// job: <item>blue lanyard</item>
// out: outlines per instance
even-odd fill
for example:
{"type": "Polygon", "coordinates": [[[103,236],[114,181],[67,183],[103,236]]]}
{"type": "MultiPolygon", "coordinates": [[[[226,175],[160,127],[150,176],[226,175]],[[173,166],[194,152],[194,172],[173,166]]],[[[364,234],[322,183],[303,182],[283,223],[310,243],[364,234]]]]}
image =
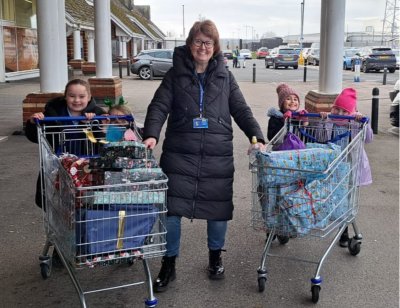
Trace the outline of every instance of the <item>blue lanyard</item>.
{"type": "Polygon", "coordinates": [[[203,105],[204,89],[203,85],[205,78],[205,74],[197,74],[198,76],[200,92],[199,95],[200,95],[199,100],[199,104],[200,118],[202,118],[203,110],[204,103],[203,105]]]}

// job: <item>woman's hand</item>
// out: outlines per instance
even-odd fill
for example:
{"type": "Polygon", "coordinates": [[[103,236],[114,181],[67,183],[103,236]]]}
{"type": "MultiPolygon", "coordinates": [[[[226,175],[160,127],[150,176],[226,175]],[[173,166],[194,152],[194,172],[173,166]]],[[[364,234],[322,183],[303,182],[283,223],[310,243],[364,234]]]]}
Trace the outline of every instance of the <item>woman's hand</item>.
{"type": "Polygon", "coordinates": [[[248,147],[247,155],[251,155],[249,154],[254,150],[259,151],[257,150],[264,151],[266,147],[267,146],[262,143],[259,142],[255,144],[250,144],[249,149],[248,147]]]}
{"type": "Polygon", "coordinates": [[[39,113],[34,113],[30,118],[30,122],[33,124],[37,123],[35,122],[36,118],[38,120],[43,120],[45,116],[44,115],[42,112],[37,112],[39,113]]]}
{"type": "Polygon", "coordinates": [[[154,149],[155,145],[156,147],[157,141],[155,138],[151,137],[148,138],[143,141],[143,145],[144,143],[146,147],[150,149],[154,149]]]}
{"type": "Polygon", "coordinates": [[[362,114],[358,112],[357,111],[354,115],[356,121],[362,121],[360,120],[364,117],[363,114],[362,114]]]}

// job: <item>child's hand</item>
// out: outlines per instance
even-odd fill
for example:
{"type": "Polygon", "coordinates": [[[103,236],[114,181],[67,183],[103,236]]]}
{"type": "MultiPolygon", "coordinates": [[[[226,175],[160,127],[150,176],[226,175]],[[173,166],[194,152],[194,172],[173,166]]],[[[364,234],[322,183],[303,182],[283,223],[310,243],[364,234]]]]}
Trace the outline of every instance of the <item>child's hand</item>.
{"type": "Polygon", "coordinates": [[[38,120],[43,120],[45,116],[44,115],[42,112],[37,112],[39,113],[34,113],[30,118],[30,122],[33,124],[37,123],[35,122],[36,118],[38,120]]]}
{"type": "Polygon", "coordinates": [[[320,116],[322,119],[326,119],[327,118],[329,113],[327,112],[320,112],[320,116]]]}
{"type": "Polygon", "coordinates": [[[364,117],[363,114],[362,114],[358,112],[357,111],[354,115],[356,121],[362,121],[360,120],[364,117]]]}
{"type": "Polygon", "coordinates": [[[292,116],[292,112],[290,110],[286,111],[283,115],[284,119],[291,118],[292,116]]]}
{"type": "Polygon", "coordinates": [[[84,113],[85,117],[89,120],[93,119],[96,115],[95,113],[84,113]]]}

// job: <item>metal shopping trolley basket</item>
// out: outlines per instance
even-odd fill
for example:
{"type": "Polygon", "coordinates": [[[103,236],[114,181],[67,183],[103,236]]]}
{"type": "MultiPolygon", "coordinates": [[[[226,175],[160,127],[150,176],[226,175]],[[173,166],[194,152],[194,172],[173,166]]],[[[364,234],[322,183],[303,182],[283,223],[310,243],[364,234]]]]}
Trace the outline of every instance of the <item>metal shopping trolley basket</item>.
{"type": "Polygon", "coordinates": [[[357,227],[355,220],[358,210],[358,200],[359,194],[358,181],[361,153],[363,149],[364,136],[368,119],[364,118],[359,122],[354,117],[344,116],[330,116],[326,119],[321,119],[320,114],[307,114],[307,118],[288,119],[283,128],[279,132],[268,144],[265,152],[258,152],[255,160],[250,162],[252,174],[252,199],[251,222],[254,229],[266,232],[267,238],[258,270],[258,288],[260,292],[264,291],[267,278],[266,260],[268,256],[277,256],[269,253],[273,239],[277,238],[281,244],[285,244],[292,238],[301,238],[306,236],[330,239],[329,245],[319,261],[308,260],[294,257],[279,256],[279,257],[318,264],[315,274],[311,281],[312,302],[318,303],[322,280],[320,273],[324,261],[348,225],[352,224],[355,235],[349,242],[348,249],[352,255],[356,255],[360,252],[360,248],[362,236],[357,227]],[[287,138],[294,135],[303,142],[303,149],[276,151],[287,138]]]}
{"type": "MultiPolygon", "coordinates": [[[[153,293],[151,276],[147,259],[163,256],[165,252],[166,236],[165,218],[166,214],[166,195],[168,179],[158,166],[150,151],[139,141],[106,141],[107,132],[113,131],[114,136],[127,128],[108,120],[122,117],[108,116],[96,117],[88,123],[82,123],[86,117],[68,117],[46,118],[38,123],[38,130],[44,223],[47,240],[40,258],[41,273],[44,279],[51,275],[52,261],[51,252],[56,253],[67,270],[77,292],[82,307],[86,307],[86,294],[145,284],[148,291],[148,297],[145,301],[145,307],[155,307],[158,303],[153,293]],[[102,267],[106,265],[119,264],[131,265],[137,260],[143,263],[145,279],[131,282],[84,291],[78,278],[78,269],[102,267]]],[[[125,117],[128,128],[134,126],[132,117],[125,117]]],[[[120,265],[122,271],[125,265],[120,265]]]]}

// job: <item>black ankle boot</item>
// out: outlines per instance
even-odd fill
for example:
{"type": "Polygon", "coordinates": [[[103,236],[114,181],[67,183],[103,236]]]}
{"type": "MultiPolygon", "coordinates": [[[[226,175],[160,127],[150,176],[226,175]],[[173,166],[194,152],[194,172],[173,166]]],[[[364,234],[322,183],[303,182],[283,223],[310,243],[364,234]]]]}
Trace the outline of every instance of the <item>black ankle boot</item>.
{"type": "Polygon", "coordinates": [[[161,269],[157,278],[154,282],[153,285],[154,292],[163,292],[167,290],[169,282],[175,280],[176,276],[175,266],[175,262],[176,256],[169,257],[165,256],[164,256],[162,260],[162,264],[161,269]]]}
{"type": "Polygon", "coordinates": [[[217,250],[209,250],[209,258],[208,275],[209,279],[214,280],[223,279],[224,277],[224,267],[222,263],[221,253],[221,249],[217,250]]]}

